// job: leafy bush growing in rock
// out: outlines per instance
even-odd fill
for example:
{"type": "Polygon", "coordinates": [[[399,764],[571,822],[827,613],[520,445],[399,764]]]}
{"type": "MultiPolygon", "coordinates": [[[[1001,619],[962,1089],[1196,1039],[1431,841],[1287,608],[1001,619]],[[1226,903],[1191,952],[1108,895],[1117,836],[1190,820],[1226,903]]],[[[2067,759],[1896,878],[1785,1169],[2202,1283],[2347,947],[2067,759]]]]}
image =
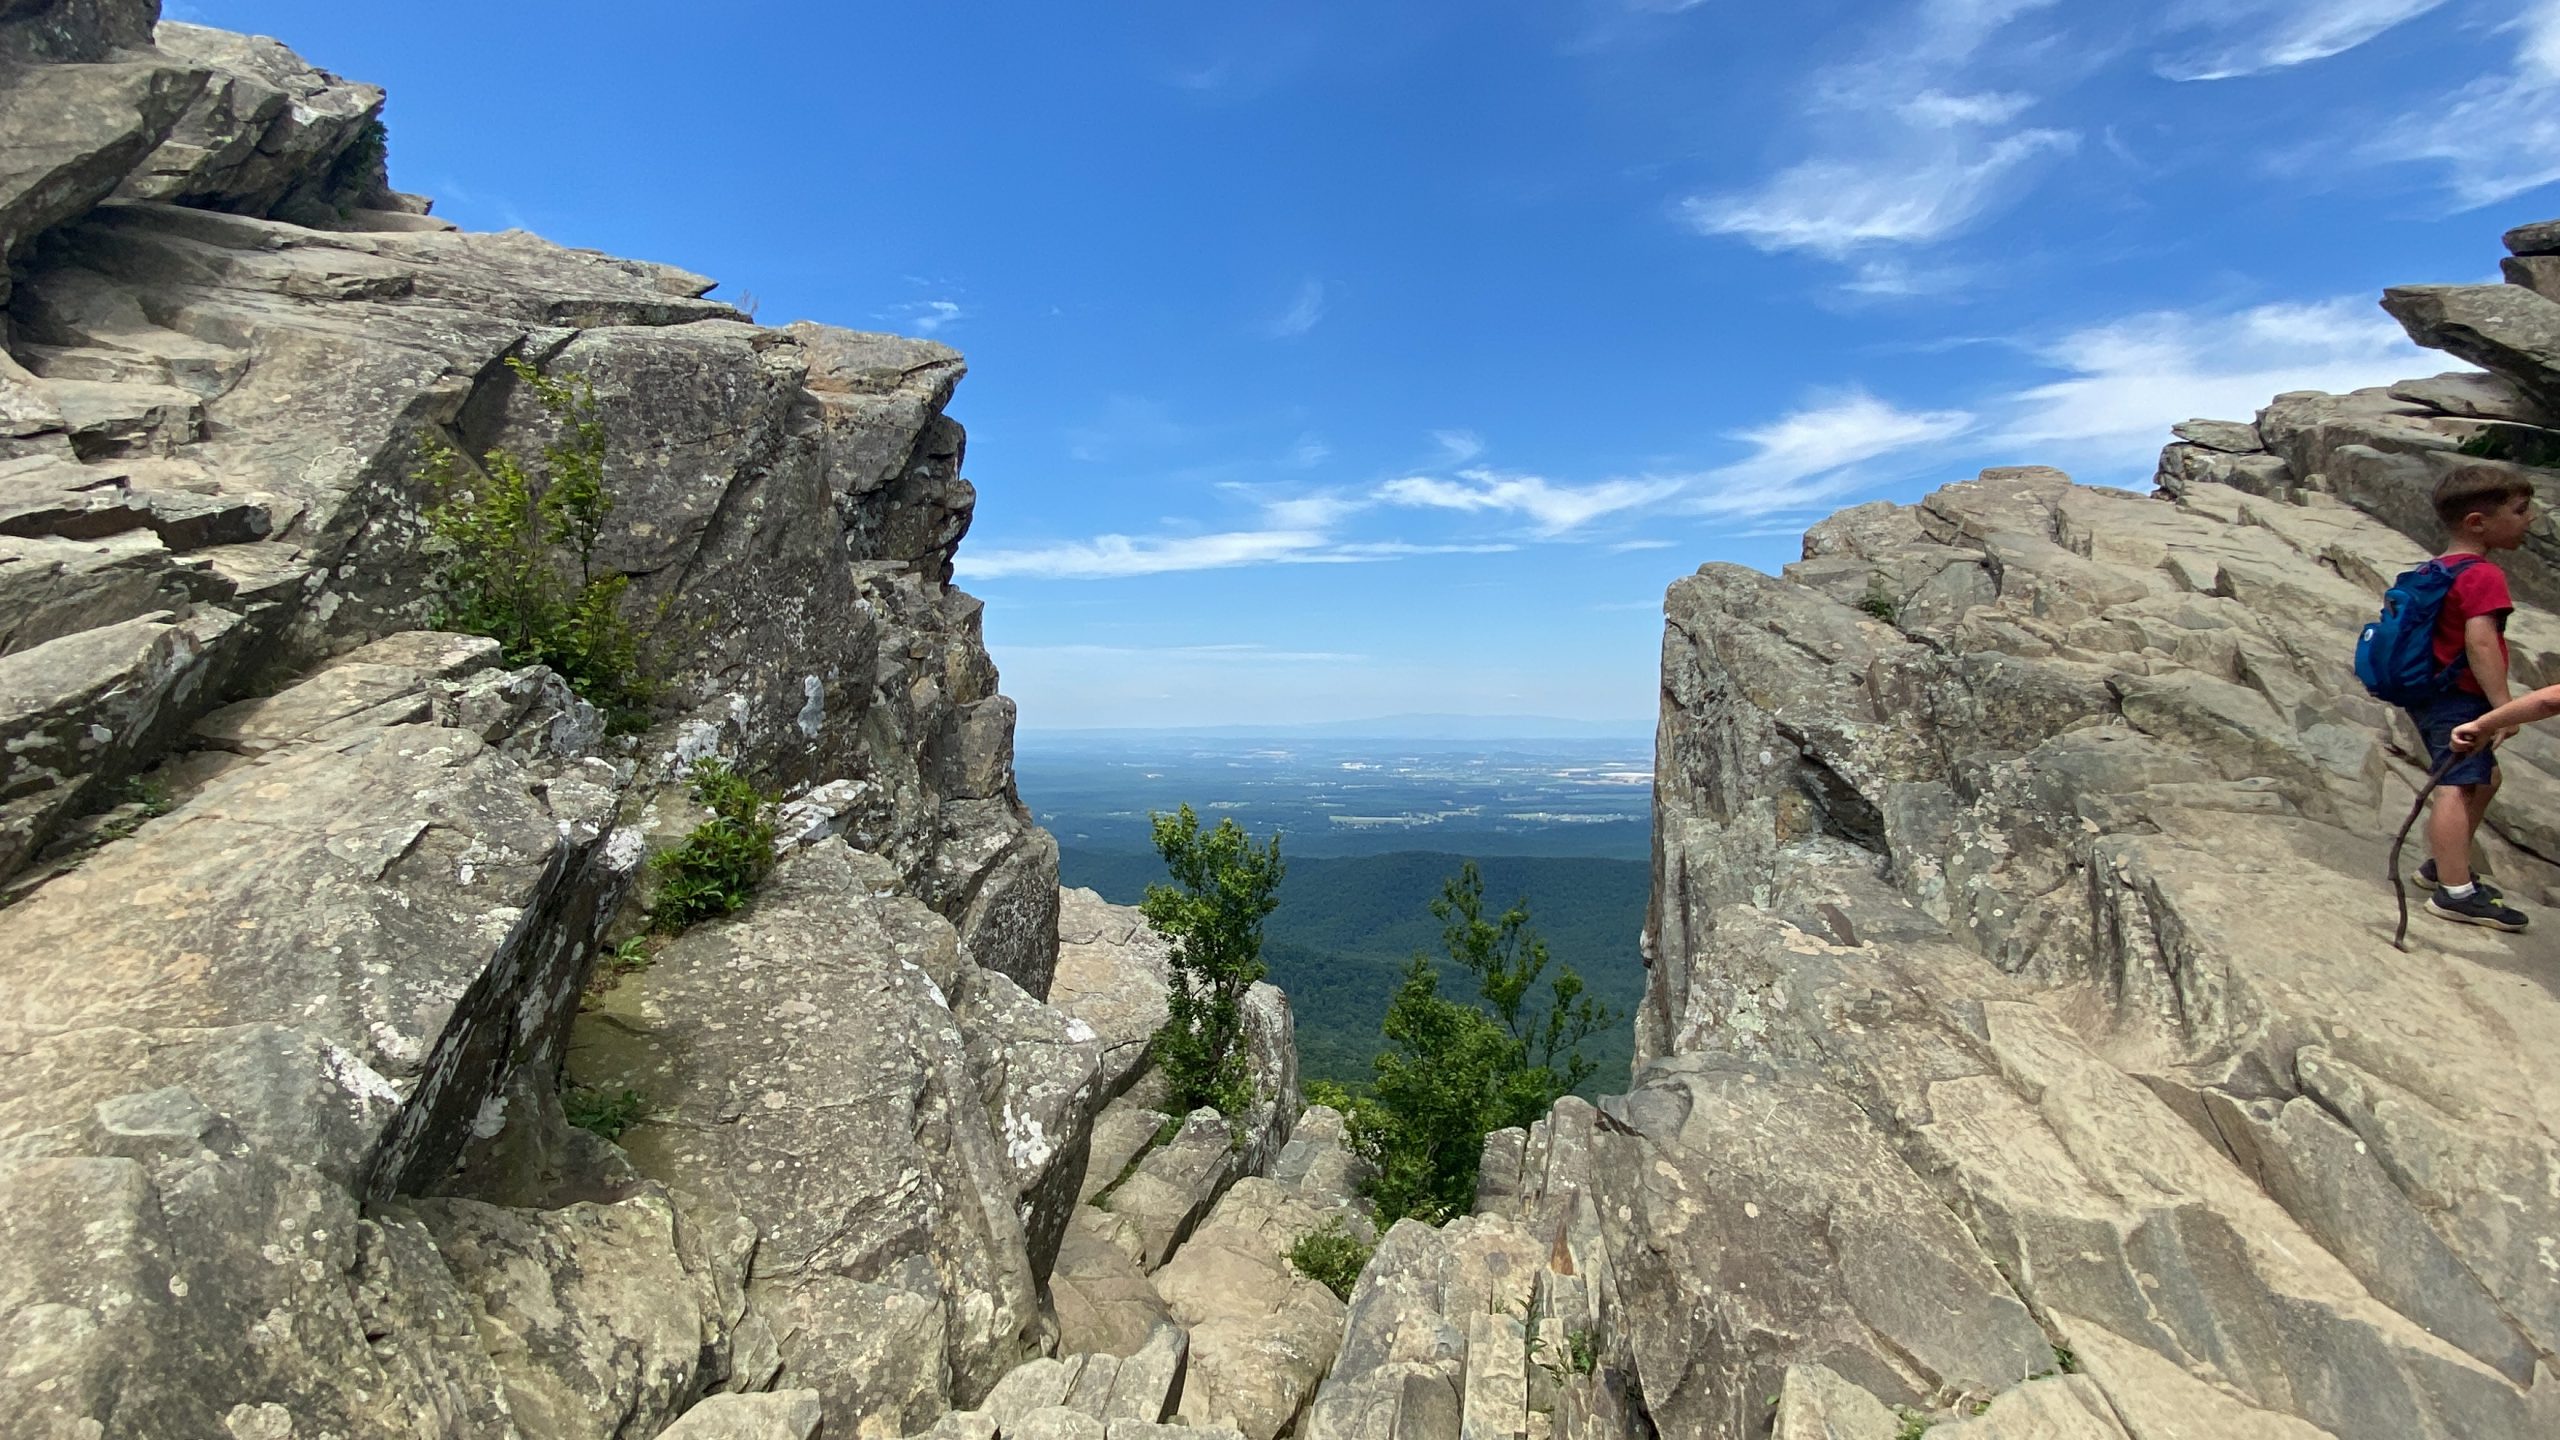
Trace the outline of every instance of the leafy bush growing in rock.
{"type": "Polygon", "coordinates": [[[1583,980],[1571,966],[1554,967],[1545,943],[1532,926],[1525,898],[1494,919],[1486,919],[1480,873],[1469,860],[1430,906],[1442,923],[1447,962],[1476,979],[1479,1004],[1440,996],[1441,965],[1422,953],[1414,955],[1382,1025],[1391,1047],[1374,1060],[1375,1079],[1348,1111],[1350,1142],[1375,1168],[1363,1191],[1378,1205],[1382,1221],[1411,1216],[1435,1224],[1471,1208],[1484,1139],[1494,1129],[1532,1124],[1594,1072],[1579,1046],[1616,1017],[1583,992],[1583,980]],[[1547,994],[1532,1002],[1543,977],[1547,994]]]}
{"type": "Polygon", "coordinates": [[[421,479],[441,498],[424,516],[442,558],[435,582],[441,599],[435,620],[438,627],[496,638],[511,665],[548,665],[622,731],[640,727],[654,687],[645,673],[643,636],[627,614],[627,575],[597,570],[595,554],[614,501],[604,482],[606,435],[591,388],[583,379],[550,376],[518,357],[505,362],[563,429],[534,462],[494,447],[473,466],[455,449],[432,439],[425,445],[421,479]]]}
{"type": "Polygon", "coordinates": [[[1284,872],[1277,834],[1259,847],[1231,817],[1204,835],[1195,812],[1186,803],[1176,814],[1151,814],[1154,843],[1174,884],[1150,884],[1139,907],[1147,920],[1172,943],[1167,1020],[1153,1040],[1155,1058],[1166,1079],[1176,1114],[1206,1104],[1232,1116],[1246,1110],[1254,1097],[1243,1045],[1242,1003],[1249,988],[1267,972],[1261,957],[1263,922],[1277,904],[1275,892],[1284,872]]]}
{"type": "Polygon", "coordinates": [[[1299,1273],[1325,1286],[1346,1302],[1375,1248],[1350,1233],[1339,1216],[1331,1216],[1315,1229],[1300,1236],[1287,1251],[1287,1261],[1299,1273]]]}
{"type": "Polygon", "coordinates": [[[2547,430],[2519,425],[2494,425],[2474,433],[2458,445],[2458,452],[2466,456],[2511,462],[2538,468],[2560,468],[2560,437],[2547,430]]]}
{"type": "Polygon", "coordinates": [[[646,1097],[637,1089],[578,1086],[570,1089],[561,1097],[568,1124],[609,1141],[617,1140],[631,1126],[647,1116],[649,1106],[646,1097]]]}
{"type": "Polygon", "coordinates": [[[771,815],[774,799],[720,760],[707,758],[694,762],[688,785],[693,799],[710,812],[710,818],[694,828],[680,846],[660,854],[651,863],[659,882],[652,913],[652,928],[669,935],[680,932],[699,920],[727,915],[742,907],[774,864],[775,827],[771,815]]]}

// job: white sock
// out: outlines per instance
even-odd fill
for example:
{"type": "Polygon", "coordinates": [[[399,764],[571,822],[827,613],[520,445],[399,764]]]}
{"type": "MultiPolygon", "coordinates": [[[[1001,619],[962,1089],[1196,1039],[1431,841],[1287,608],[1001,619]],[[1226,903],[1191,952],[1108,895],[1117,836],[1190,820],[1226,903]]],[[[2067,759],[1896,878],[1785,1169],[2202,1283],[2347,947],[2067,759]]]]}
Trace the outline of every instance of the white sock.
{"type": "Polygon", "coordinates": [[[2445,895],[2449,898],[2457,900],[2470,898],[2476,891],[2476,882],[2467,882],[2459,887],[2451,886],[2442,887],[2445,895]]]}

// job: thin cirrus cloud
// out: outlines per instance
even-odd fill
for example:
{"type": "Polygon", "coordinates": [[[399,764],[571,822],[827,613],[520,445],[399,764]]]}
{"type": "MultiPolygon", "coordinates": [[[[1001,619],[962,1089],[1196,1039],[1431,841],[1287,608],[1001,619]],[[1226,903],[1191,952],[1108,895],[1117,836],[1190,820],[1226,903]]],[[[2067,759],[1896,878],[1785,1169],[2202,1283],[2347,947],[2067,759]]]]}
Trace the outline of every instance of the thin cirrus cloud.
{"type": "MultiPolygon", "coordinates": [[[[1859,56],[1815,73],[1801,119],[1810,136],[1804,156],[1753,186],[1684,198],[1675,208],[1682,222],[1702,235],[1736,238],[1766,252],[1803,252],[1843,263],[1885,248],[1927,245],[1954,237],[2026,191],[2036,174],[2080,144],[2074,130],[2020,124],[2037,97],[1979,83],[1980,56],[1999,32],[2028,15],[2051,9],[2056,0],[1919,0],[1859,56]]],[[[1852,289],[1870,296],[1928,293],[1908,272],[1868,264],[1860,269],[1852,289]]]]}
{"type": "Polygon", "coordinates": [[[2442,168],[2446,187],[2458,210],[2492,204],[2560,179],[2560,0],[2530,0],[2518,13],[2511,28],[2518,38],[2515,56],[2506,71],[2476,79],[2449,96],[2408,112],[2361,148],[2366,160],[2431,164],[2442,168]]]}
{"type": "Polygon", "coordinates": [[[2293,67],[2345,53],[2406,22],[2440,8],[2447,0],[2191,0],[2172,11],[2169,24],[2176,30],[2210,29],[2218,33],[2214,42],[2160,63],[2158,73],[2175,81],[2204,81],[2237,78],[2293,67]]]}
{"type": "Polygon", "coordinates": [[[1965,410],[1904,410],[1861,390],[1852,390],[1799,409],[1765,425],[1734,433],[1752,452],[1743,459],[1698,476],[1684,507],[1699,513],[1735,518],[1767,515],[1806,508],[1866,484],[1878,462],[1948,444],[1976,429],[1977,417],[1965,410]]]}
{"type": "Polygon", "coordinates": [[[1328,306],[1328,291],[1323,281],[1311,278],[1301,283],[1286,310],[1269,322],[1266,332],[1274,339],[1294,339],[1311,332],[1325,316],[1328,306]]]}
{"type": "Polygon", "coordinates": [[[958,554],[958,571],[974,581],[1015,578],[1094,580],[1224,568],[1281,561],[1322,550],[1331,542],[1325,532],[1309,529],[1276,529],[1165,537],[1137,537],[1115,534],[1042,546],[958,554]]]}
{"type": "Polygon", "coordinates": [[[1453,479],[1414,475],[1387,482],[1377,492],[1379,499],[1397,506],[1515,515],[1525,519],[1540,538],[1555,538],[1609,515],[1650,505],[1676,493],[1684,483],[1678,479],[1615,479],[1580,485],[1558,484],[1543,477],[1470,468],[1453,479]]]}
{"type": "Polygon", "coordinates": [[[2444,368],[2444,358],[2419,349],[2363,295],[2316,302],[2259,305],[2234,312],[2166,311],[2131,316],[2074,331],[2041,351],[2063,377],[2007,396],[1996,440],[2006,445],[2031,446],[2075,463],[2139,465],[2158,453],[2166,424],[2189,416],[2246,419],[2273,396],[2291,390],[2350,391],[2444,368]]]}

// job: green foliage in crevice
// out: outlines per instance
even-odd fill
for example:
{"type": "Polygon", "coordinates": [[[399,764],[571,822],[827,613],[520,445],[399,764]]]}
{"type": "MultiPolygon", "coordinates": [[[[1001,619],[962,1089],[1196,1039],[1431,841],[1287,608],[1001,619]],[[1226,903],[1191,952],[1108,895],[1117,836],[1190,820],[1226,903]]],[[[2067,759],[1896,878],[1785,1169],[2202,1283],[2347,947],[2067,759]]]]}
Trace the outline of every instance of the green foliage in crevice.
{"type": "Polygon", "coordinates": [[[743,907],[774,864],[776,832],[771,813],[775,800],[717,758],[695,761],[688,780],[691,797],[711,815],[692,830],[682,844],[655,857],[651,863],[657,880],[651,927],[662,934],[677,934],[700,920],[727,915],[743,907]]]}
{"type": "Polygon", "coordinates": [[[630,615],[629,576],[597,567],[596,553],[615,501],[605,482],[606,434],[588,381],[548,375],[519,357],[504,361],[561,429],[533,460],[493,447],[473,464],[452,447],[431,439],[425,444],[419,480],[439,498],[424,514],[436,554],[437,627],[497,639],[510,665],[548,665],[621,732],[642,728],[656,687],[648,673],[645,637],[630,615]]]}

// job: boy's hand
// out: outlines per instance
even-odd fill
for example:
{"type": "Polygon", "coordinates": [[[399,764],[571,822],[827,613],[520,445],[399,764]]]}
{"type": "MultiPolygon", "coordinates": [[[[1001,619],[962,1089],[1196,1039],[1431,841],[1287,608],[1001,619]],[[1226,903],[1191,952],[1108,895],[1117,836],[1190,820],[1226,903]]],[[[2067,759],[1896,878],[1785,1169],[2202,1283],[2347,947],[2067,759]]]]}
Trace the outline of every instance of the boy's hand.
{"type": "Polygon", "coordinates": [[[2469,753],[2478,749],[2485,743],[2503,736],[2492,736],[2484,732],[2477,721],[2461,723],[2450,731],[2449,746],[2456,752],[2469,753]]]}

